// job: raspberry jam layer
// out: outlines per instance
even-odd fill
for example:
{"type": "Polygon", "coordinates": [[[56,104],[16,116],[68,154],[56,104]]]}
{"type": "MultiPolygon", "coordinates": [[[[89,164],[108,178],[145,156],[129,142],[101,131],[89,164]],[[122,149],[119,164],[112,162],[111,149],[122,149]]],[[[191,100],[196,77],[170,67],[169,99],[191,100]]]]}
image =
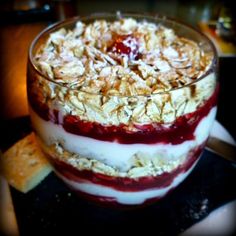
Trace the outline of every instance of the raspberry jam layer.
{"type": "Polygon", "coordinates": [[[49,159],[52,163],[56,170],[63,176],[67,179],[80,183],[91,183],[108,187],[117,190],[121,191],[128,192],[142,191],[148,189],[156,189],[168,187],[178,175],[185,172],[190,169],[200,156],[205,144],[203,144],[193,149],[189,152],[185,162],[170,172],[165,172],[160,175],[154,176],[147,176],[135,178],[109,176],[104,174],[98,173],[88,170],[80,170],[68,164],[63,161],[59,160],[55,157],[49,157],[49,159]]]}
{"type": "MultiPolygon", "coordinates": [[[[194,139],[194,132],[197,126],[202,119],[207,116],[211,109],[217,104],[218,87],[211,97],[200,107],[196,111],[177,118],[174,122],[167,126],[160,123],[156,123],[145,125],[134,125],[137,131],[133,132],[127,131],[127,125],[121,124],[118,126],[110,125],[112,126],[105,126],[96,122],[92,122],[81,120],[79,116],[71,115],[65,115],[61,124],[66,131],[70,133],[82,136],[93,138],[98,140],[114,142],[125,144],[141,143],[150,144],[162,143],[179,144],[185,141],[194,139]]],[[[50,110],[46,105],[39,102],[34,96],[30,96],[29,99],[30,104],[34,111],[42,118],[47,121],[49,120],[55,124],[59,124],[59,110],[50,110]]]]}
{"type": "Polygon", "coordinates": [[[192,171],[198,160],[204,145],[202,144],[190,151],[184,163],[169,173],[164,173],[158,176],[133,178],[121,177],[113,177],[95,173],[91,171],[82,171],[52,157],[49,157],[55,168],[57,174],[72,190],[78,193],[78,195],[99,204],[110,206],[120,206],[124,207],[135,206],[142,204],[142,206],[158,200],[170,192],[184,180],[192,171]]]}

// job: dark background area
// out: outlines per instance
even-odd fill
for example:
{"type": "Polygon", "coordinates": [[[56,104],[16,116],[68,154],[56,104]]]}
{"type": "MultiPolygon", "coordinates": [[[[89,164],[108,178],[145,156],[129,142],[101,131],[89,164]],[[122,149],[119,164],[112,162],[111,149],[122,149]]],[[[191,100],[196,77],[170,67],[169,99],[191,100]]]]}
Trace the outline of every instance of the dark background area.
{"type": "Polygon", "coordinates": [[[174,17],[187,22],[195,26],[199,20],[203,20],[216,19],[219,15],[223,5],[230,9],[233,5],[233,1],[229,0],[172,0],[167,1],[165,0],[121,0],[117,1],[105,0],[86,0],[88,1],[80,0],[2,0],[0,4],[1,12],[0,19],[5,19],[12,22],[16,21],[19,22],[20,17],[25,21],[31,21],[35,19],[40,20],[49,20],[47,19],[57,20],[66,17],[79,14],[87,14],[97,12],[111,11],[140,12],[158,13],[166,15],[170,17],[174,17]],[[34,13],[35,17],[24,17],[22,12],[34,13]],[[36,17],[36,13],[39,15],[44,13],[44,17],[36,17]],[[45,17],[48,13],[49,17],[45,17]],[[14,15],[16,19],[12,19],[14,15]]]}

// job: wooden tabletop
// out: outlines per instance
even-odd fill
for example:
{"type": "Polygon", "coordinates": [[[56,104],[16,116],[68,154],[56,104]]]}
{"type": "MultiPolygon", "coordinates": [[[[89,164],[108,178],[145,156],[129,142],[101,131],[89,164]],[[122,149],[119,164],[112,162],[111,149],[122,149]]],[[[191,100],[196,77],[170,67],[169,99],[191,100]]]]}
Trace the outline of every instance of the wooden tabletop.
{"type": "Polygon", "coordinates": [[[13,118],[26,115],[28,114],[27,102],[26,89],[26,67],[27,63],[28,49],[30,44],[34,38],[41,30],[48,25],[44,22],[42,23],[36,23],[20,24],[1,26],[0,45],[0,90],[0,104],[2,115],[1,113],[2,118],[6,119],[13,118]]]}
{"type": "MultiPolygon", "coordinates": [[[[39,32],[51,23],[77,15],[75,1],[71,0],[61,1],[54,1],[50,4],[46,4],[45,1],[40,0],[35,3],[38,8],[30,9],[34,7],[26,4],[31,1],[15,1],[10,1],[2,4],[8,10],[16,10],[14,11],[9,11],[8,18],[4,19],[0,24],[0,104],[0,118],[6,120],[27,115],[28,113],[26,89],[26,71],[28,52],[29,47],[32,41],[39,32]],[[26,6],[29,12],[24,10],[26,6]]],[[[0,11],[0,14],[4,15],[4,11],[0,11]]]]}

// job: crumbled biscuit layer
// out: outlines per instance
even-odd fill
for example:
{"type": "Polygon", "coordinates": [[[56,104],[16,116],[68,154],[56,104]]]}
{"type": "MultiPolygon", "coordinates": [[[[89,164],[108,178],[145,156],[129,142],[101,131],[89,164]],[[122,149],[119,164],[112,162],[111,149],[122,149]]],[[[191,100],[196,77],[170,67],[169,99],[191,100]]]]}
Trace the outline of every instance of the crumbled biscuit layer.
{"type": "Polygon", "coordinates": [[[146,176],[156,176],[173,171],[175,169],[180,165],[183,164],[186,158],[187,154],[176,158],[172,156],[168,156],[161,153],[153,155],[148,154],[139,152],[132,156],[129,161],[130,163],[130,168],[124,172],[115,167],[106,164],[101,161],[81,156],[80,154],[71,153],[64,149],[62,145],[58,143],[54,145],[48,146],[41,144],[46,152],[50,155],[55,158],[55,156],[60,160],[65,162],[71,165],[80,170],[90,170],[96,173],[99,173],[110,176],[136,178],[146,176]]]}

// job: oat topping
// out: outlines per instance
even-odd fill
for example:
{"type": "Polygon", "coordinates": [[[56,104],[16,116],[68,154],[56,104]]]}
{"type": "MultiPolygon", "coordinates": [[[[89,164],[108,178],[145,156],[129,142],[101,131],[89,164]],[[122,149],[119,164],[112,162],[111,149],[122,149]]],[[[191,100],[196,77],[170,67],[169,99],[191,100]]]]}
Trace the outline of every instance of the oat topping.
{"type": "Polygon", "coordinates": [[[29,87],[30,97],[33,97],[37,104],[43,103],[52,111],[58,109],[61,120],[67,114],[78,116],[83,120],[99,123],[103,125],[114,125],[125,124],[129,130],[136,130],[135,124],[146,124],[154,122],[168,123],[174,121],[178,117],[194,111],[213,94],[216,84],[215,74],[211,73],[203,79],[197,81],[191,86],[184,86],[194,81],[207,71],[211,63],[213,55],[202,51],[197,43],[185,38],[177,36],[173,30],[160,25],[144,21],[140,22],[130,18],[109,22],[102,20],[95,21],[86,25],[79,21],[73,30],[61,29],[51,34],[46,43],[41,46],[37,52],[34,59],[38,68],[56,84],[38,74],[32,75],[29,87]]]}
{"type": "Polygon", "coordinates": [[[181,87],[197,79],[209,68],[212,58],[211,54],[204,53],[196,43],[188,39],[177,36],[173,30],[163,26],[143,21],[139,22],[133,19],[129,18],[110,22],[103,20],[98,20],[86,25],[81,22],[77,22],[75,28],[71,30],[61,29],[51,34],[48,40],[40,49],[35,57],[36,64],[41,71],[51,79],[68,87],[95,94],[112,95],[118,94],[127,96],[131,95],[150,94],[157,93],[163,91],[168,91],[173,88],[181,87]]]}

